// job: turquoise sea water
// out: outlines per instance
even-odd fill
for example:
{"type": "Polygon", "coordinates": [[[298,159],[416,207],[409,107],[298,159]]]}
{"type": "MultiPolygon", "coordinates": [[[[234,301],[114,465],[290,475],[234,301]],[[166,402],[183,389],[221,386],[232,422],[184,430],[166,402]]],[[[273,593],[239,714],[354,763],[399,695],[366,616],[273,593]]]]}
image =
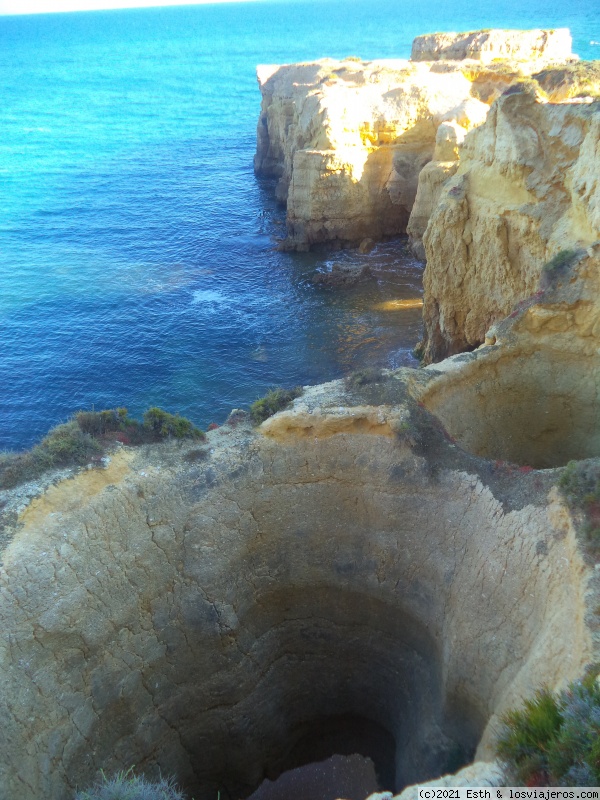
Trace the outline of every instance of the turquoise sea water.
{"type": "Polygon", "coordinates": [[[252,162],[260,100],[254,71],[257,63],[283,63],[326,56],[408,57],[413,36],[423,32],[491,27],[570,27],[579,56],[600,58],[600,6],[587,0],[472,2],[317,0],[310,2],[273,2],[0,18],[0,448],[24,448],[79,408],[126,406],[135,414],[154,404],[188,415],[199,425],[222,421],[231,407],[248,404],[270,386],[320,382],[370,362],[390,366],[412,363],[410,351],[420,335],[419,310],[391,311],[381,307],[384,300],[420,294],[420,268],[399,243],[387,243],[368,256],[346,252],[329,256],[278,253],[273,247],[284,222],[268,185],[254,178],[252,162]],[[343,260],[370,263],[378,272],[378,282],[351,291],[331,292],[310,284],[312,270],[343,260]]]}

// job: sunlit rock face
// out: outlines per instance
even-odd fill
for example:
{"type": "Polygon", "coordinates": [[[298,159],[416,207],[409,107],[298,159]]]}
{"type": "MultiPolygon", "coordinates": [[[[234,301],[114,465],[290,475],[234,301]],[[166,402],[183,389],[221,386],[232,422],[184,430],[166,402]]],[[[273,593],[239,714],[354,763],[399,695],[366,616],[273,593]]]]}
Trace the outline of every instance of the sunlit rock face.
{"type": "Polygon", "coordinates": [[[421,400],[442,422],[449,433],[461,446],[478,455],[523,466],[543,469],[567,465],[569,461],[600,457],[600,404],[598,394],[600,383],[600,244],[572,254],[572,256],[544,271],[540,290],[505,319],[488,330],[486,339],[489,344],[473,353],[457,356],[425,370],[436,376],[421,394],[421,400]]]}
{"type": "MultiPolygon", "coordinates": [[[[425,261],[425,252],[422,239],[431,215],[439,200],[443,186],[457,171],[459,164],[459,151],[465,136],[466,130],[453,121],[443,123],[439,126],[436,137],[436,145],[432,161],[425,165],[419,175],[417,192],[407,227],[407,231],[413,251],[418,258],[425,261]]],[[[484,106],[483,118],[487,115],[487,107],[484,106]]]]}
{"type": "Polygon", "coordinates": [[[472,59],[486,63],[499,59],[517,61],[563,61],[571,57],[572,42],[569,30],[565,28],[552,30],[506,30],[498,29],[460,33],[436,33],[417,36],[413,42],[411,60],[416,61],[458,60],[472,59]]]}
{"type": "Polygon", "coordinates": [[[0,573],[0,741],[0,785],[12,800],[61,800],[100,773],[135,767],[150,777],[172,773],[196,800],[243,797],[286,770],[333,755],[357,753],[372,759],[383,788],[394,790],[457,769],[476,757],[490,760],[499,715],[543,683],[553,686],[577,676],[596,651],[585,617],[594,601],[569,515],[553,488],[555,473],[498,471],[490,462],[455,447],[434,417],[410,395],[438,374],[401,370],[353,390],[338,382],[315,387],[259,429],[226,426],[210,434],[205,458],[175,444],[122,452],[95,483],[91,471],[53,487],[24,511],[0,573]]]}
{"type": "Polygon", "coordinates": [[[588,245],[600,238],[600,103],[580,103],[552,104],[539,102],[530,88],[514,87],[495,102],[484,124],[464,138],[456,174],[444,183],[422,239],[427,262],[424,278],[425,361],[436,361],[481,344],[490,325],[510,313],[515,304],[535,293],[544,264],[560,251],[588,245]]]}
{"type": "MultiPolygon", "coordinates": [[[[328,59],[306,64],[258,67],[257,73],[263,101],[258,125],[255,169],[258,175],[277,178],[277,198],[287,205],[287,237],[282,246],[292,249],[306,249],[319,244],[337,245],[356,244],[368,236],[374,240],[405,233],[415,199],[420,171],[434,156],[438,127],[445,122],[458,126],[463,133],[484,122],[490,103],[516,81],[554,60],[563,60],[571,55],[569,32],[521,31],[493,31],[484,33],[436,35],[415,39],[414,61],[390,60],[363,62],[354,57],[339,61],[328,59]],[[459,60],[439,62],[448,56],[459,60]]],[[[430,201],[421,202],[413,227],[416,252],[422,253],[421,237],[430,201]]],[[[435,197],[448,172],[443,169],[429,181],[435,197]]]]}
{"type": "Polygon", "coordinates": [[[470,97],[470,81],[457,70],[450,73],[432,72],[429,65],[400,61],[364,62],[348,60],[339,62],[327,59],[318,63],[277,67],[271,74],[258,69],[263,101],[258,130],[258,143],[255,164],[257,173],[278,177],[277,195],[287,203],[287,246],[301,248],[324,242],[357,242],[368,236],[377,239],[404,232],[414,200],[419,171],[432,157],[438,124],[470,97]]]}

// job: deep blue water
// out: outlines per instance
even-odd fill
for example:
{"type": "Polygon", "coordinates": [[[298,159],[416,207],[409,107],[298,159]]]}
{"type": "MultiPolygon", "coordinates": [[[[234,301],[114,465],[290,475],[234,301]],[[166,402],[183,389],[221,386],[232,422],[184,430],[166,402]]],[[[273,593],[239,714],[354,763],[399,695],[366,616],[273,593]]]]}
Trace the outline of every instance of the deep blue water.
{"type": "Polygon", "coordinates": [[[313,286],[308,279],[314,269],[326,266],[328,256],[278,253],[273,246],[282,229],[282,213],[274,203],[269,186],[254,178],[252,162],[260,100],[254,71],[257,63],[283,63],[325,56],[408,57],[413,36],[433,30],[464,30],[485,27],[571,27],[575,52],[588,59],[600,56],[600,8],[589,0],[546,0],[419,1],[313,0],[0,18],[0,448],[24,448],[79,408],[126,406],[135,414],[154,404],[188,415],[199,425],[222,421],[232,407],[250,403],[270,386],[312,383],[336,377],[368,362],[392,366],[411,363],[410,351],[420,335],[419,310],[390,311],[380,308],[384,300],[420,294],[420,270],[398,243],[381,246],[371,255],[335,254],[329,260],[367,261],[380,270],[378,282],[352,291],[332,292],[313,286]]]}

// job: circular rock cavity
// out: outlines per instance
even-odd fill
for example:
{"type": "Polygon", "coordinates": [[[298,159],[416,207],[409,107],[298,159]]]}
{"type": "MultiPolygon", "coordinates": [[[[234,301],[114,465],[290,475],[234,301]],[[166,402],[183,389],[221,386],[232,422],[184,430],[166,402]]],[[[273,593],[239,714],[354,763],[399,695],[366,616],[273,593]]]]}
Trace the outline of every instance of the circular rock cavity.
{"type": "Polygon", "coordinates": [[[459,469],[445,471],[413,451],[407,437],[345,433],[318,440],[308,437],[272,441],[246,433],[208,462],[148,465],[152,452],[116,483],[83,502],[68,502],[83,477],[59,485],[33,510],[4,556],[0,609],[1,783],[8,797],[24,800],[65,800],[104,770],[108,774],[134,765],[148,776],[173,775],[195,800],[247,797],[266,777],[333,754],[357,753],[373,759],[382,788],[397,789],[460,767],[475,756],[488,758],[498,714],[540,685],[576,676],[590,656],[590,641],[584,621],[584,570],[568,519],[558,502],[521,505],[498,499],[478,476],[459,469]]]}
{"type": "Polygon", "coordinates": [[[562,466],[570,461],[600,456],[600,407],[598,365],[596,356],[587,358],[568,350],[560,351],[543,348],[532,352],[507,351],[497,356],[490,353],[480,358],[466,356],[467,364],[432,382],[421,398],[426,408],[438,417],[450,435],[467,451],[483,457],[541,469],[562,466]]]}

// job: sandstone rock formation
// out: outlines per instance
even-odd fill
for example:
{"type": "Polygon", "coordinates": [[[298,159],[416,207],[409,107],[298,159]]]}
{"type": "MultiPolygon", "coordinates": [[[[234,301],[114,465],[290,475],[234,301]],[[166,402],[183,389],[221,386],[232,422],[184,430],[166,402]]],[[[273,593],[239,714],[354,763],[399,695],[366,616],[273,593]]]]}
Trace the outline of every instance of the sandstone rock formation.
{"type": "MultiPolygon", "coordinates": [[[[439,63],[434,59],[428,62],[395,60],[363,62],[353,58],[337,61],[330,59],[304,64],[259,67],[257,72],[263,100],[257,132],[256,174],[278,178],[276,193],[279,200],[287,204],[287,238],[283,246],[293,249],[305,249],[318,244],[357,244],[366,237],[378,239],[405,232],[416,193],[420,171],[433,157],[437,130],[442,122],[453,122],[465,132],[482,123],[493,100],[512,83],[556,60],[563,62],[570,57],[570,38],[567,31],[511,32],[493,32],[441,36],[455,57],[469,60],[439,63]],[[505,55],[515,56],[500,63],[486,64],[485,53],[495,58],[503,41],[505,55]]],[[[431,37],[415,39],[415,51],[425,52],[431,37]]],[[[435,57],[439,58],[441,45],[437,39],[435,57]]]]}
{"type": "Polygon", "coordinates": [[[572,42],[569,29],[543,30],[507,30],[496,29],[461,33],[440,33],[428,34],[416,37],[413,43],[411,55],[411,61],[463,60],[472,59],[487,63],[499,59],[528,62],[538,60],[561,62],[572,57],[571,48],[572,42]]]}
{"type": "Polygon", "coordinates": [[[407,227],[407,231],[413,251],[418,258],[424,261],[426,257],[422,239],[433,211],[437,205],[444,185],[457,171],[459,164],[459,148],[467,131],[455,122],[446,122],[439,126],[436,136],[436,145],[432,161],[425,165],[419,175],[417,192],[407,227]]]}
{"type": "Polygon", "coordinates": [[[493,106],[484,124],[465,138],[457,173],[444,184],[423,238],[427,262],[424,278],[425,361],[434,361],[481,344],[489,325],[509,314],[515,303],[535,293],[543,265],[560,251],[588,245],[600,238],[600,104],[594,103],[540,104],[531,88],[524,86],[508,90],[493,106]]]}
{"type": "Polygon", "coordinates": [[[324,739],[331,752],[359,753],[371,757],[379,774],[391,775],[391,790],[451,771],[477,757],[490,759],[498,715],[544,682],[552,686],[577,676],[598,651],[589,620],[598,601],[568,512],[553,487],[557,473],[508,471],[454,446],[429,412],[411,397],[439,379],[439,372],[402,370],[351,391],[340,381],[307,390],[292,408],[268,420],[259,431],[227,425],[209,434],[208,459],[200,460],[176,444],[150,447],[108,466],[107,482],[89,497],[79,489],[89,472],[52,488],[22,513],[0,575],[0,715],[0,783],[10,800],[62,800],[77,786],[87,785],[102,767],[108,773],[134,764],[148,775],[173,774],[197,800],[245,796],[268,777],[323,756],[324,739]]]}
{"type": "Polygon", "coordinates": [[[433,72],[428,65],[397,61],[378,62],[334,61],[328,59],[318,63],[277,67],[264,80],[264,73],[259,70],[263,103],[258,129],[258,141],[255,165],[257,173],[278,177],[277,197],[287,202],[288,247],[304,248],[323,242],[358,242],[367,237],[378,239],[405,230],[416,192],[418,173],[432,157],[437,127],[442,119],[470,98],[470,81],[457,70],[451,73],[433,72]]]}
{"type": "Polygon", "coordinates": [[[539,468],[559,467],[570,461],[600,456],[600,407],[598,403],[600,326],[600,244],[553,262],[543,273],[543,289],[517,307],[511,316],[492,327],[485,338],[489,345],[471,353],[459,355],[426,369],[437,376],[420,396],[425,405],[442,421],[449,433],[467,450],[488,458],[539,468]]]}

